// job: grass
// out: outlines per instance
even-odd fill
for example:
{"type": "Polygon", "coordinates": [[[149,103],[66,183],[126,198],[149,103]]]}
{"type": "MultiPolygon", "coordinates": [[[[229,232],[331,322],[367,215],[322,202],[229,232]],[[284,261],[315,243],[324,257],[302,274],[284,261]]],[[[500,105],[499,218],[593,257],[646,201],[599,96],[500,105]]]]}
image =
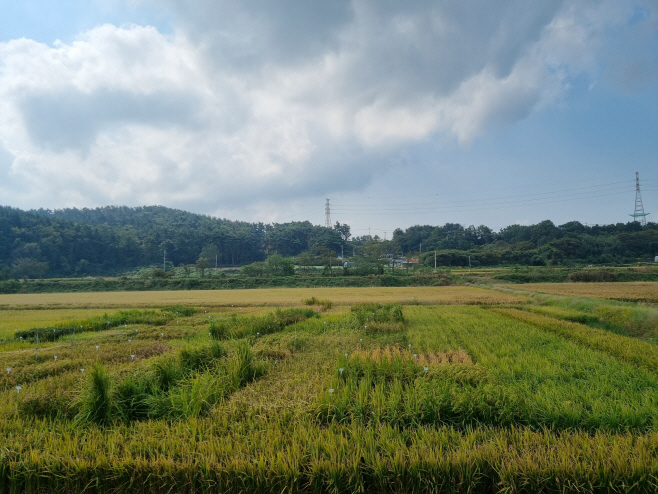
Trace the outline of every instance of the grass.
{"type": "MultiPolygon", "coordinates": [[[[36,360],[34,342],[0,343],[0,357],[12,371],[0,377],[0,492],[419,492],[655,492],[658,475],[658,376],[652,344],[599,327],[602,316],[568,304],[545,304],[545,299],[456,290],[451,302],[439,286],[435,302],[429,302],[422,293],[370,294],[347,293],[353,306],[313,291],[318,301],[332,301],[330,310],[318,312],[319,304],[304,307],[298,293],[279,307],[257,307],[251,292],[232,305],[193,304],[201,311],[177,315],[160,327],[142,323],[78,333],[71,339],[42,343],[36,360]]],[[[591,307],[645,308],[591,300],[591,307]]],[[[157,309],[186,301],[167,301],[144,308],[157,309]]],[[[281,296],[275,289],[269,303],[281,296]]]]}

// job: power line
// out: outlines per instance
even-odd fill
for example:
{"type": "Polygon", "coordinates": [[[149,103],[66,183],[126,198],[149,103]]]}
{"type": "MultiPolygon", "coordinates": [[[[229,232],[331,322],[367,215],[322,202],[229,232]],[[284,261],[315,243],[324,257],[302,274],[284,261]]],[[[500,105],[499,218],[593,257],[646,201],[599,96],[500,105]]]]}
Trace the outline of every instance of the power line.
{"type": "MultiPolygon", "coordinates": [[[[562,184],[572,184],[573,180],[570,179],[566,180],[562,180],[551,182],[529,183],[523,185],[523,188],[528,189],[540,187],[547,187],[562,184]]],[[[626,183],[633,183],[633,180],[624,179],[619,181],[606,184],[595,185],[587,187],[581,187],[583,188],[598,187],[608,185],[626,183]]],[[[520,186],[511,186],[509,187],[496,187],[496,191],[518,190],[520,186]]],[[[413,194],[413,199],[421,199],[425,197],[434,197],[439,194],[425,194],[423,195],[413,194]]],[[[406,198],[410,197],[408,193],[407,195],[400,195],[396,196],[392,195],[387,195],[387,199],[406,198]]],[[[643,179],[643,182],[647,183],[651,179],[643,179]]],[[[565,190],[578,190],[576,189],[567,189],[565,190]]],[[[565,189],[560,189],[559,191],[564,191],[565,189]]],[[[619,176],[620,180],[621,176],[619,176]]]]}
{"type": "Polygon", "coordinates": [[[624,194],[628,193],[628,189],[623,189],[615,188],[598,191],[594,191],[575,197],[571,194],[567,194],[557,195],[553,197],[541,197],[533,199],[514,200],[495,202],[488,202],[458,201],[457,204],[467,202],[472,206],[463,206],[455,207],[455,202],[450,205],[443,205],[446,203],[424,203],[422,207],[400,207],[401,205],[396,205],[388,208],[380,206],[365,205],[360,207],[345,208],[335,207],[333,211],[357,211],[361,210],[367,213],[370,209],[378,211],[408,211],[431,210],[461,210],[465,208],[470,210],[493,206],[506,205],[510,205],[531,204],[535,203],[544,204],[554,202],[562,202],[563,198],[568,198],[565,200],[577,200],[619,194],[624,194]]]}
{"type": "MultiPolygon", "coordinates": [[[[563,194],[566,192],[572,192],[578,190],[585,190],[603,187],[609,187],[604,190],[622,190],[618,188],[610,188],[610,186],[622,184],[626,184],[630,185],[633,181],[624,181],[622,182],[616,182],[605,184],[554,191],[515,195],[509,196],[496,196],[481,200],[488,201],[493,201],[501,199],[508,199],[528,197],[534,197],[538,200],[547,199],[536,196],[544,196],[558,194],[563,194]]],[[[378,204],[340,204],[331,208],[335,211],[347,208],[375,208],[379,209],[390,205],[390,203],[384,205],[378,204]]],[[[443,204],[440,202],[425,202],[403,203],[397,204],[395,209],[399,209],[400,206],[417,206],[415,205],[427,206],[433,204],[443,204]]],[[[462,200],[460,201],[451,201],[451,204],[462,203],[467,203],[472,204],[472,200],[462,200]]],[[[600,191],[591,191],[595,193],[600,191]]],[[[564,195],[557,197],[565,197],[564,195]]],[[[434,194],[433,197],[439,194],[434,194]]],[[[573,194],[566,194],[569,196],[573,194]]],[[[629,190],[624,188],[623,190],[629,190]]]]}
{"type": "Polygon", "coordinates": [[[299,217],[308,215],[310,213],[315,213],[319,216],[321,213],[322,215],[320,208],[318,207],[314,207],[314,208],[303,211],[299,213],[297,213],[291,216],[288,216],[278,221],[281,222],[285,222],[293,220],[295,218],[299,218],[299,217]]]}
{"type": "Polygon", "coordinates": [[[529,201],[513,201],[497,203],[492,203],[469,206],[458,207],[450,206],[440,206],[420,208],[380,208],[376,210],[359,212],[348,209],[344,210],[350,212],[350,215],[364,216],[371,215],[379,215],[383,211],[388,211],[385,215],[407,214],[410,212],[440,212],[445,213],[450,212],[473,211],[484,209],[502,209],[512,207],[517,207],[520,205],[527,205],[531,206],[583,200],[587,199],[617,195],[628,194],[627,190],[623,191],[572,198],[549,200],[543,200],[543,202],[529,201]]]}

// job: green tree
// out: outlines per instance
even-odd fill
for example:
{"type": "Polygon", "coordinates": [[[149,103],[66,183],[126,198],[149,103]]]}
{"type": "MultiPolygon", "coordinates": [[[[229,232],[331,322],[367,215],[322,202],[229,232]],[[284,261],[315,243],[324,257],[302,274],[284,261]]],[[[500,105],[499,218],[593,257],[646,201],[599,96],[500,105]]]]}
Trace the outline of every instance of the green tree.
{"type": "Polygon", "coordinates": [[[8,280],[12,278],[13,278],[13,271],[7,266],[3,266],[0,270],[0,280],[8,280]]]}
{"type": "Polygon", "coordinates": [[[294,275],[294,260],[288,257],[284,257],[279,254],[272,254],[267,258],[266,263],[268,272],[273,275],[282,276],[287,276],[294,275]]]}
{"type": "Polygon", "coordinates": [[[256,262],[242,266],[240,270],[243,275],[253,277],[263,277],[267,269],[266,263],[261,261],[256,262]]]}
{"type": "Polygon", "coordinates": [[[47,263],[41,262],[28,258],[19,258],[12,265],[14,271],[20,278],[42,278],[48,270],[48,266],[47,263]]]}
{"type": "Polygon", "coordinates": [[[209,244],[204,246],[200,253],[200,257],[206,258],[209,262],[211,266],[216,266],[218,263],[221,256],[220,249],[214,244],[209,244]]]}
{"type": "Polygon", "coordinates": [[[199,258],[196,263],[196,268],[199,273],[200,271],[200,276],[203,277],[205,273],[205,270],[209,268],[210,264],[207,258],[203,257],[199,257],[199,258]]]}
{"type": "Polygon", "coordinates": [[[314,266],[316,261],[314,256],[311,252],[305,251],[297,256],[297,263],[303,270],[307,274],[310,270],[311,266],[314,266]]]}
{"type": "Polygon", "coordinates": [[[336,256],[335,252],[331,249],[323,246],[319,246],[315,248],[315,249],[321,262],[324,267],[323,274],[331,274],[333,265],[337,263],[335,262],[336,256]]]}

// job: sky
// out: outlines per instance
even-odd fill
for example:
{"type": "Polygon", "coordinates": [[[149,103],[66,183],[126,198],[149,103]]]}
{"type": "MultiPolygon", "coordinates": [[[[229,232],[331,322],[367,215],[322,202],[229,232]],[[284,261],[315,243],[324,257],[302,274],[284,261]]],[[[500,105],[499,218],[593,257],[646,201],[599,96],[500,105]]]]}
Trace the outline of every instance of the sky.
{"type": "Polygon", "coordinates": [[[532,224],[548,219],[559,225],[574,220],[589,224],[628,222],[635,207],[635,172],[639,172],[643,203],[648,220],[658,221],[658,4],[652,1],[467,0],[463,1],[221,0],[0,0],[0,204],[23,209],[160,205],[234,220],[326,224],[325,205],[329,198],[331,221],[350,224],[354,236],[369,235],[390,238],[394,229],[427,224],[487,225],[496,231],[511,224],[532,224]]]}

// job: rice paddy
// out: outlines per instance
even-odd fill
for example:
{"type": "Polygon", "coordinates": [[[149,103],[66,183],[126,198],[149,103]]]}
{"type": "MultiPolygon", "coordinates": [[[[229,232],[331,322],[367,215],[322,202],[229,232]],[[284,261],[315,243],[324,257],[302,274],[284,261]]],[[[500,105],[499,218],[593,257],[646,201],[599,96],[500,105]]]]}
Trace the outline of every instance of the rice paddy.
{"type": "Polygon", "coordinates": [[[316,297],[319,301],[328,300],[335,305],[349,306],[359,303],[389,303],[393,302],[415,304],[487,304],[518,303],[528,300],[526,296],[501,293],[474,287],[456,286],[441,287],[323,288],[284,288],[237,290],[201,290],[146,292],[60,293],[28,294],[0,294],[0,309],[83,308],[95,308],[100,307],[109,309],[162,307],[172,305],[184,305],[207,308],[265,306],[273,307],[290,306],[299,306],[310,297],[316,297]]]}
{"type": "Polygon", "coordinates": [[[606,301],[592,301],[589,307],[524,296],[468,287],[436,287],[428,289],[257,290],[215,293],[183,292],[185,297],[158,299],[158,294],[65,294],[1,300],[0,318],[2,371],[0,377],[0,492],[572,492],[655,492],[658,487],[658,346],[624,331],[638,313],[610,308],[617,320],[605,323],[590,308],[606,307],[606,301]]]}
{"type": "Polygon", "coordinates": [[[516,285],[515,288],[521,290],[553,294],[580,297],[590,297],[631,302],[642,302],[654,304],[658,303],[658,283],[654,282],[611,282],[607,283],[543,283],[516,285]]]}

